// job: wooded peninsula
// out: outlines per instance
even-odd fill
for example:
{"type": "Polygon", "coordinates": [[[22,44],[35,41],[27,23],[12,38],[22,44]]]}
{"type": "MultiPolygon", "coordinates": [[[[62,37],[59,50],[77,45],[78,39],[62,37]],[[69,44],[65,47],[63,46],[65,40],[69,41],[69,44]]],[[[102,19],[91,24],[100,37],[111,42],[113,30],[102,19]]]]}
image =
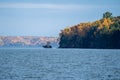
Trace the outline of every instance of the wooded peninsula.
{"type": "Polygon", "coordinates": [[[108,12],[105,12],[103,15],[102,19],[92,22],[82,23],[75,25],[71,27],[65,28],[65,29],[61,31],[60,35],[59,48],[91,48],[108,49],[120,49],[120,16],[115,16],[117,17],[112,16],[112,13],[108,12]]]}

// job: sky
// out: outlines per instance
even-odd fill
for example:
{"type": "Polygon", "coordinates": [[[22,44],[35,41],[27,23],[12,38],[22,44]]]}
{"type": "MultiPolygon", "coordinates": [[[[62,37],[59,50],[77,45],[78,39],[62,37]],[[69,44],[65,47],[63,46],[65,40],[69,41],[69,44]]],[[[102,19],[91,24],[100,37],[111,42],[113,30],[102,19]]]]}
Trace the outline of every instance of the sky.
{"type": "Polygon", "coordinates": [[[111,12],[113,15],[114,16],[120,16],[120,0],[0,0],[0,36],[43,36],[54,37],[58,37],[61,30],[62,30],[67,27],[68,27],[84,22],[93,22],[93,21],[101,19],[104,12],[105,13],[107,11],[111,12]]]}

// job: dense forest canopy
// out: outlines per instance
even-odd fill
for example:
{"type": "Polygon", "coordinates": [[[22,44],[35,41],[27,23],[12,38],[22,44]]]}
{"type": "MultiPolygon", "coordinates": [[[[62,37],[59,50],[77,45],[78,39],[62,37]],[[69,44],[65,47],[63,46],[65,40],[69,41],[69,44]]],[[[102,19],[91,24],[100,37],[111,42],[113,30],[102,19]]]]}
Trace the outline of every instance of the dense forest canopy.
{"type": "Polygon", "coordinates": [[[120,49],[120,16],[114,17],[113,18],[112,13],[108,12],[106,12],[103,14],[103,18],[99,20],[93,22],[83,23],[78,24],[71,27],[65,28],[65,29],[61,31],[60,36],[60,40],[59,44],[60,46],[58,47],[63,48],[101,48],[105,49],[103,48],[114,49],[120,49]]]}

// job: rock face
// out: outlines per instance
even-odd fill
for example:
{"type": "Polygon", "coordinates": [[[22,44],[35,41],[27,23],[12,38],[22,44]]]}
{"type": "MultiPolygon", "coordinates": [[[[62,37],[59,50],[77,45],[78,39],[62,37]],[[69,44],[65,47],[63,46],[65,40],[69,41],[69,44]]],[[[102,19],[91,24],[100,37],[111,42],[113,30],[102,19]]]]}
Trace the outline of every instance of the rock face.
{"type": "Polygon", "coordinates": [[[47,43],[48,42],[50,42],[52,46],[57,47],[58,45],[57,44],[58,42],[57,37],[46,37],[32,36],[0,36],[0,47],[41,47],[47,43]]]}

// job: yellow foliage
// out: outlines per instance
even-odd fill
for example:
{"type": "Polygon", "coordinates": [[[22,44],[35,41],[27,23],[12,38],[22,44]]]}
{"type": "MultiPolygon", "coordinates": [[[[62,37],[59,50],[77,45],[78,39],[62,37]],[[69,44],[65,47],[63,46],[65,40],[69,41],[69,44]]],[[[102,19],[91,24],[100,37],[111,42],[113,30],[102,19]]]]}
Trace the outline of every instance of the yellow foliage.
{"type": "Polygon", "coordinates": [[[104,19],[102,25],[108,27],[109,28],[108,20],[105,18],[104,19]]]}
{"type": "Polygon", "coordinates": [[[71,28],[66,28],[65,30],[64,28],[64,33],[67,34],[69,34],[71,32],[71,28]]]}
{"type": "Polygon", "coordinates": [[[98,26],[98,30],[103,28],[103,26],[101,22],[99,21],[97,21],[98,26]]]}
{"type": "Polygon", "coordinates": [[[110,27],[111,23],[112,24],[114,23],[109,19],[111,18],[108,18],[107,21],[110,27]]]}
{"type": "Polygon", "coordinates": [[[103,24],[103,28],[105,25],[109,30],[110,25],[114,23],[109,19],[111,18],[104,18],[104,20],[102,24],[103,24]]]}

